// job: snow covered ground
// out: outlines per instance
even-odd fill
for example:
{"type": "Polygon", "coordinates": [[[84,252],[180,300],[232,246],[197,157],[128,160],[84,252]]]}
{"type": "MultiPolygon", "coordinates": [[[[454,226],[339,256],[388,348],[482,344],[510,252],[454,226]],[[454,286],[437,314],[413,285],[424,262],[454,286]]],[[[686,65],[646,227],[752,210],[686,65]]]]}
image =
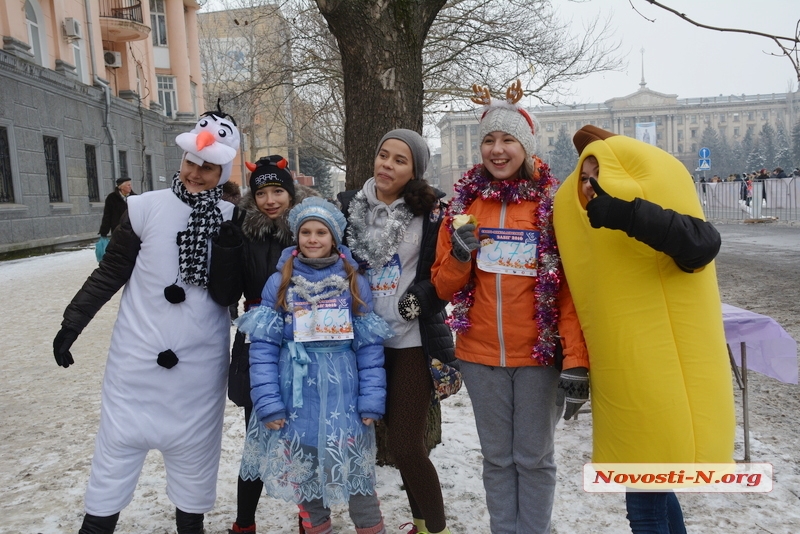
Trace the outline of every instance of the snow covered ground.
{"type": "MultiPolygon", "coordinates": [[[[2,305],[0,375],[0,533],[76,533],[83,514],[83,499],[99,417],[100,385],[119,295],[101,310],[72,348],[76,364],[67,370],[56,366],[51,348],[64,308],[96,264],[92,250],[87,249],[0,263],[0,301],[2,305]]],[[[751,374],[751,452],[753,460],[774,464],[775,488],[770,494],[680,494],[689,533],[800,533],[800,396],[796,385],[783,384],[766,377],[751,374]]],[[[719,227],[726,241],[717,263],[724,302],[773,316],[796,339],[800,339],[798,272],[800,268],[800,227],[725,225],[719,227]],[[764,238],[779,230],[779,240],[764,238]]],[[[431,453],[442,483],[449,526],[454,533],[489,533],[481,476],[481,457],[468,394],[465,390],[443,403],[444,442],[431,453]]],[[[581,469],[591,456],[591,417],[583,414],[577,421],[560,421],[556,436],[558,481],[553,518],[554,532],[560,534],[629,533],[622,494],[592,494],[582,491],[581,469]]],[[[149,455],[133,501],[122,513],[117,530],[120,534],[174,533],[174,508],[165,495],[163,464],[157,451],[149,455]]],[[[206,515],[206,533],[225,534],[235,517],[235,493],[240,451],[245,434],[242,412],[229,403],[226,414],[216,508],[206,515]]],[[[389,533],[411,518],[396,470],[378,467],[378,489],[389,533]]],[[[295,506],[263,497],[256,519],[260,533],[295,533],[295,506]]],[[[335,509],[334,526],[339,532],[353,532],[345,509],[335,509]]],[[[742,457],[742,432],[737,390],[737,457],[742,457]]]]}

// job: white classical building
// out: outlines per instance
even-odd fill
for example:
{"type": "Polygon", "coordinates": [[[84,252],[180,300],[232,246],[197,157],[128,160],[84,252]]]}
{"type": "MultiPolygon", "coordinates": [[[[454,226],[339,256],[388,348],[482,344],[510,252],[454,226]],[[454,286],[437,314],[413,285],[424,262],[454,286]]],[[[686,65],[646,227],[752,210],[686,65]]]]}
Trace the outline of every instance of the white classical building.
{"type": "MultiPolygon", "coordinates": [[[[602,103],[554,106],[536,106],[527,110],[536,117],[540,125],[537,135],[539,157],[547,162],[553,150],[560,129],[564,128],[570,136],[584,125],[591,124],[619,134],[637,138],[637,125],[641,136],[645,132],[655,132],[654,144],[681,160],[691,172],[697,167],[699,145],[703,130],[709,125],[731,140],[739,140],[750,130],[757,134],[766,122],[776,128],[780,122],[789,132],[800,118],[800,92],[762,95],[737,95],[691,98],[680,98],[675,94],[666,94],[650,90],[643,81],[637,91],[626,96],[613,98],[602,103]]],[[[481,108],[475,110],[448,113],[438,123],[441,139],[441,163],[439,187],[452,195],[452,186],[470,166],[480,161],[478,130],[481,108]]]]}

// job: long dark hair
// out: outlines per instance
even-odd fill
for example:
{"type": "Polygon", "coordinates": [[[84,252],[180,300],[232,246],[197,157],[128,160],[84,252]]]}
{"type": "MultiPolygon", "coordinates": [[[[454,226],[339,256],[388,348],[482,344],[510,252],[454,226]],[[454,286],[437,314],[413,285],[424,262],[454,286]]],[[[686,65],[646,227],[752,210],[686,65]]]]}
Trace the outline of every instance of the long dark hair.
{"type": "Polygon", "coordinates": [[[402,193],[405,202],[411,213],[415,216],[426,214],[432,211],[438,200],[438,197],[434,189],[423,179],[411,179],[405,186],[402,193]]]}

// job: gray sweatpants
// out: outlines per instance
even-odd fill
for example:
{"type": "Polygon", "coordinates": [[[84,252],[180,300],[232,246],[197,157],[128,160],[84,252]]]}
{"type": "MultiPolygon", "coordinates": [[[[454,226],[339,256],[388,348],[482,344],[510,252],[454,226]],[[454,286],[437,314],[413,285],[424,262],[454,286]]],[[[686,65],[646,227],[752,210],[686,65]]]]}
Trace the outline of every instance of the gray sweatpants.
{"type": "Polygon", "coordinates": [[[550,532],[551,517],[556,481],[556,467],[554,459],[554,433],[560,410],[556,405],[556,396],[559,374],[553,367],[523,367],[513,368],[493,367],[461,361],[461,369],[472,404],[483,456],[483,477],[492,534],[546,534],[550,532]]]}

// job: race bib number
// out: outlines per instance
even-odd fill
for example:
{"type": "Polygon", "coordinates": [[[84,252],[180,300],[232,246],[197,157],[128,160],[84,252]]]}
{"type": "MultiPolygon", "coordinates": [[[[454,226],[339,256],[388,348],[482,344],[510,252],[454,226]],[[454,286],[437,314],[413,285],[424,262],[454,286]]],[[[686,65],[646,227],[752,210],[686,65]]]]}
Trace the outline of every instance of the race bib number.
{"type": "Polygon", "coordinates": [[[316,312],[313,311],[311,304],[305,301],[293,301],[294,313],[293,311],[294,342],[322,341],[352,339],[354,338],[351,314],[351,305],[350,298],[332,298],[323,300],[318,303],[316,312]]]}
{"type": "Polygon", "coordinates": [[[490,228],[480,228],[479,237],[481,245],[477,257],[477,267],[486,272],[536,277],[537,273],[537,254],[540,232],[529,230],[490,228]]]}
{"type": "Polygon", "coordinates": [[[373,297],[381,297],[394,295],[397,291],[402,272],[399,255],[395,253],[390,260],[379,269],[369,268],[366,273],[368,277],[373,297]]]}

